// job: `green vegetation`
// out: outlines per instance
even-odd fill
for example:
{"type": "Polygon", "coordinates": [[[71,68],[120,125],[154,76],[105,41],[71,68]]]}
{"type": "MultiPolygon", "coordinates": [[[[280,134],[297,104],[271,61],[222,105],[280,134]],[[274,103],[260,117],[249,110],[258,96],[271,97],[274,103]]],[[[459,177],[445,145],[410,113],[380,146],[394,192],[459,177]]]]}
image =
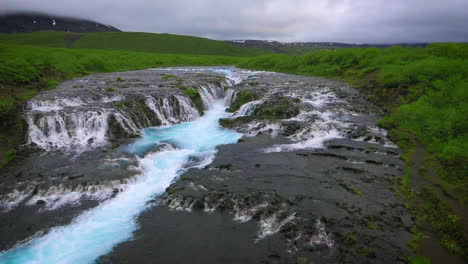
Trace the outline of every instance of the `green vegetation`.
{"type": "MultiPolygon", "coordinates": [[[[370,100],[382,106],[392,114],[386,119],[388,129],[400,128],[409,131],[425,144],[430,151],[435,154],[444,167],[442,175],[449,183],[461,185],[467,191],[468,185],[466,176],[468,160],[468,123],[465,116],[468,111],[468,44],[433,44],[425,48],[408,48],[394,47],[387,49],[368,48],[364,49],[356,48],[331,51],[322,51],[300,56],[273,55],[261,56],[241,63],[240,67],[263,70],[270,70],[290,73],[338,78],[349,81],[366,94],[370,100]]],[[[463,200],[468,201],[465,192],[463,200]]]]}
{"type": "MultiPolygon", "coordinates": [[[[236,65],[245,68],[333,78],[347,81],[366,94],[369,100],[381,106],[388,114],[378,124],[389,130],[390,137],[407,151],[402,157],[407,165],[401,184],[400,193],[410,201],[408,207],[417,216],[417,223],[429,223],[440,239],[441,244],[455,254],[467,258],[466,234],[462,233],[460,219],[442,198],[430,188],[420,188],[419,203],[411,203],[415,197],[410,185],[414,176],[411,160],[415,152],[416,141],[424,144],[432,157],[428,162],[437,169],[437,175],[441,182],[438,186],[464,204],[468,203],[468,133],[468,123],[465,116],[468,111],[468,44],[432,44],[425,48],[410,48],[394,47],[386,49],[369,48],[365,49],[358,48],[320,51],[304,55],[293,56],[283,55],[265,55],[249,59],[241,57],[262,54],[261,49],[247,49],[233,46],[224,42],[194,37],[159,34],[116,32],[94,33],[38,32],[27,34],[0,35],[0,120],[2,124],[0,135],[0,158],[4,167],[17,155],[16,147],[24,141],[25,126],[21,116],[22,104],[41,91],[54,88],[60,81],[92,73],[122,71],[169,66],[220,65],[236,65]]],[[[262,118],[280,118],[289,114],[295,102],[285,101],[259,108],[256,115],[262,118]]],[[[190,97],[199,111],[203,113],[203,104],[198,90],[182,86],[184,80],[168,75],[162,79],[171,80],[190,97]]],[[[238,94],[229,111],[234,112],[244,104],[257,99],[253,92],[243,91],[238,94]]],[[[241,118],[235,120],[221,119],[220,124],[227,127],[245,120],[241,118]]],[[[371,257],[375,256],[372,249],[360,247],[357,253],[371,257]]],[[[426,259],[419,257],[410,260],[410,263],[431,263],[426,259]]],[[[353,193],[360,196],[362,191],[343,186],[353,193]]],[[[416,236],[410,247],[416,248],[419,240],[416,236]]],[[[420,174],[426,174],[426,167],[417,167],[420,174]]],[[[362,174],[362,169],[342,168],[362,174]]],[[[374,223],[366,223],[372,229],[379,228],[374,223]]],[[[116,103],[116,107],[128,107],[123,103],[116,103]]],[[[126,82],[120,76],[115,82],[126,82]]],[[[347,240],[350,244],[354,240],[350,236],[347,240]]],[[[115,90],[110,87],[106,90],[110,92],[115,90]]]]}
{"type": "Polygon", "coordinates": [[[267,105],[263,104],[255,110],[254,115],[259,118],[266,119],[279,119],[290,118],[297,115],[299,112],[297,107],[291,99],[286,97],[281,97],[267,105]]]}
{"type": "Polygon", "coordinates": [[[357,239],[354,233],[350,233],[348,234],[341,239],[344,244],[347,245],[354,245],[357,241],[357,239]]]}
{"type": "MultiPolygon", "coordinates": [[[[14,41],[3,41],[8,36],[0,36],[0,47],[0,120],[2,124],[0,135],[0,157],[4,166],[15,157],[13,151],[6,156],[6,150],[14,149],[23,142],[25,133],[21,118],[22,104],[40,91],[55,88],[57,84],[64,80],[93,73],[124,71],[168,66],[219,65],[234,65],[244,59],[237,57],[198,55],[170,54],[162,54],[109,50],[86,50],[59,48],[12,45],[6,45],[1,43],[14,41]]],[[[124,82],[123,78],[116,78],[116,82],[124,82]]],[[[54,41],[48,46],[55,46],[54,41]]],[[[202,110],[200,102],[197,107],[202,110]]],[[[64,34],[59,32],[44,32],[64,34]]],[[[107,91],[115,90],[111,87],[107,91]]],[[[11,35],[13,40],[16,35],[11,35]]]]}
{"type": "Polygon", "coordinates": [[[432,226],[434,230],[441,239],[441,243],[455,255],[467,257],[468,253],[468,241],[463,236],[460,220],[456,214],[447,206],[446,202],[440,199],[439,196],[430,189],[423,187],[422,192],[423,199],[425,203],[422,207],[422,214],[418,214],[418,217],[423,218],[417,220],[421,221],[424,220],[429,222],[432,226]]]}
{"type": "MultiPolygon", "coordinates": [[[[266,70],[297,74],[319,76],[345,80],[367,95],[369,100],[379,105],[386,111],[387,115],[384,119],[380,120],[379,125],[389,130],[389,136],[407,151],[403,157],[407,165],[401,188],[402,194],[410,200],[409,208],[418,216],[420,221],[429,222],[443,245],[455,254],[467,258],[465,237],[459,223],[459,219],[439,195],[427,188],[422,189],[423,196],[416,197],[422,200],[423,206],[419,203],[413,203],[410,183],[413,177],[411,168],[415,165],[410,161],[415,152],[416,142],[421,142],[429,152],[428,157],[433,157],[431,165],[437,168],[437,178],[442,181],[437,186],[464,205],[468,202],[468,132],[468,123],[466,116],[468,109],[468,44],[441,44],[432,44],[425,48],[410,48],[394,47],[386,49],[366,48],[341,49],[334,51],[320,51],[300,56],[266,55],[251,59],[241,63],[240,67],[259,70],[266,70]]],[[[413,259],[411,263],[429,263],[423,259],[413,259]]],[[[418,168],[419,173],[423,173],[427,168],[418,168]]]]}
{"type": "Polygon", "coordinates": [[[200,94],[198,90],[193,88],[189,88],[184,90],[184,93],[189,97],[196,107],[201,115],[204,113],[204,107],[202,99],[200,94]]]}
{"type": "Polygon", "coordinates": [[[2,161],[1,167],[5,166],[6,165],[13,160],[16,154],[16,150],[14,149],[8,149],[10,150],[6,151],[2,161]]]}
{"type": "Polygon", "coordinates": [[[224,56],[252,56],[266,53],[255,49],[237,47],[226,42],[197,37],[168,34],[161,34],[130,32],[108,32],[86,33],[71,33],[63,32],[45,31],[22,34],[14,34],[8,35],[0,34],[0,44],[23,45],[29,45],[58,48],[83,49],[117,50],[124,51],[132,51],[152,53],[175,54],[223,55],[224,56]]]}
{"type": "Polygon", "coordinates": [[[375,252],[372,248],[366,247],[361,247],[357,249],[357,253],[364,256],[371,258],[376,258],[375,252]]]}
{"type": "Polygon", "coordinates": [[[229,118],[223,118],[219,119],[219,124],[223,127],[230,127],[234,122],[234,120],[229,118]]]}
{"type": "Polygon", "coordinates": [[[256,98],[255,94],[252,93],[252,92],[244,90],[238,93],[237,94],[235,99],[228,110],[230,112],[234,112],[240,109],[241,106],[251,101],[254,101],[256,98]]]}
{"type": "Polygon", "coordinates": [[[424,257],[415,257],[417,258],[413,258],[410,260],[410,264],[431,264],[432,262],[428,259],[424,257]]]}

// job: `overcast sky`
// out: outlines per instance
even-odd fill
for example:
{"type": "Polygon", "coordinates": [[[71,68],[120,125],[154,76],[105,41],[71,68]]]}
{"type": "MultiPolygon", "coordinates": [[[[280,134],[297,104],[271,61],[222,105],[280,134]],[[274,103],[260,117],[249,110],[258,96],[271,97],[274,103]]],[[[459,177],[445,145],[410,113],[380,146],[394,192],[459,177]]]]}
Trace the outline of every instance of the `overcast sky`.
{"type": "Polygon", "coordinates": [[[136,31],[192,35],[218,39],[264,39],[284,41],[313,41],[365,43],[428,42],[450,41],[468,42],[468,0],[0,0],[0,13],[23,11],[32,11],[90,19],[114,26],[125,31],[136,31]]]}

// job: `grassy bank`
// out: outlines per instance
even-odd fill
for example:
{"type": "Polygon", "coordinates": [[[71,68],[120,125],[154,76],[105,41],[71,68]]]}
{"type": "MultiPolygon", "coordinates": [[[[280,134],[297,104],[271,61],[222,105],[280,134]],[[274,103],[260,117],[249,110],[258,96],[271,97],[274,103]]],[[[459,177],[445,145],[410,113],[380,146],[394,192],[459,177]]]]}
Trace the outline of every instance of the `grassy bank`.
{"type": "Polygon", "coordinates": [[[15,157],[17,146],[24,141],[25,126],[21,117],[22,103],[41,91],[54,88],[59,82],[72,78],[98,72],[109,72],[135,70],[156,67],[173,66],[234,65],[240,63],[243,59],[239,57],[176,54],[163,54],[123,51],[109,50],[96,50],[76,49],[54,48],[0,44],[0,122],[1,126],[0,137],[1,166],[5,165],[15,157]]]}
{"type": "Polygon", "coordinates": [[[0,43],[14,45],[31,45],[35,46],[59,48],[113,50],[145,52],[171,54],[189,54],[210,55],[233,56],[253,56],[261,54],[266,52],[259,49],[237,47],[225,42],[198,37],[168,34],[141,33],[139,32],[107,32],[85,33],[77,33],[46,31],[40,32],[17,34],[0,34],[0,43]]]}
{"type": "MultiPolygon", "coordinates": [[[[331,51],[322,51],[300,56],[268,55],[251,59],[241,63],[240,67],[261,70],[266,70],[305,75],[320,76],[345,80],[366,94],[369,100],[383,107],[387,114],[379,123],[389,130],[394,139],[400,142],[403,134],[408,133],[415,136],[415,142],[421,142],[428,151],[427,155],[433,158],[433,167],[440,181],[436,188],[440,188],[452,198],[456,198],[465,208],[468,201],[468,132],[468,122],[466,116],[468,112],[468,44],[432,44],[425,48],[410,48],[394,47],[387,49],[368,48],[364,49],[356,48],[331,51]]],[[[466,238],[459,238],[463,231],[455,222],[460,222],[446,206],[435,206],[437,193],[421,190],[424,206],[413,205],[416,211],[422,215],[422,220],[428,221],[439,236],[443,245],[456,255],[467,258],[466,238]],[[448,235],[436,220],[453,219],[446,224],[459,228],[456,232],[451,229],[448,235]]],[[[409,152],[413,150],[414,144],[399,144],[409,152]]],[[[412,175],[408,175],[405,182],[412,182],[412,175]]]]}

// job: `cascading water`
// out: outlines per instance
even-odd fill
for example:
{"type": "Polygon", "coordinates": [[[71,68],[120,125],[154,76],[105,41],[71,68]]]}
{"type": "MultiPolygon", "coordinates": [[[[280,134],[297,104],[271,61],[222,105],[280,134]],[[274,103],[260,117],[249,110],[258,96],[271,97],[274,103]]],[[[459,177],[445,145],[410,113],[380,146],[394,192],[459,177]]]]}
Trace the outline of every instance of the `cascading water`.
{"type": "Polygon", "coordinates": [[[237,95],[236,91],[232,89],[228,89],[225,93],[225,100],[224,98],[225,104],[226,106],[230,106],[235,100],[237,96],[237,95]]]}
{"type": "Polygon", "coordinates": [[[146,208],[146,202],[156,195],[163,193],[173,180],[184,171],[191,167],[201,167],[211,162],[218,145],[234,143],[240,138],[240,134],[229,130],[221,129],[217,119],[227,117],[223,100],[216,100],[204,116],[194,121],[172,126],[145,130],[145,136],[134,143],[134,151],[150,146],[165,145],[160,151],[149,154],[139,161],[141,173],[127,189],[116,197],[81,215],[69,225],[52,229],[46,235],[33,238],[27,242],[0,254],[0,263],[92,263],[95,259],[111,250],[114,245],[129,239],[137,228],[135,217],[146,208]],[[196,156],[200,161],[193,163],[189,162],[191,156],[196,156]],[[172,144],[168,148],[167,143],[172,144]]]}
{"type": "Polygon", "coordinates": [[[242,105],[240,109],[234,113],[234,117],[248,116],[252,115],[258,105],[260,105],[265,102],[264,101],[263,99],[259,99],[261,100],[257,100],[249,102],[243,105],[242,105]]]}
{"type": "MultiPolygon", "coordinates": [[[[37,99],[30,102],[28,108],[30,109],[26,117],[29,129],[28,142],[46,150],[58,149],[68,151],[81,152],[108,144],[110,120],[115,120],[118,126],[129,135],[139,135],[145,127],[157,125],[170,125],[193,120],[199,116],[198,112],[193,104],[186,96],[178,95],[159,98],[149,95],[138,95],[134,98],[124,98],[123,96],[103,97],[98,100],[75,98],[62,98],[51,100],[43,100],[37,99]],[[139,112],[135,115],[131,114],[132,109],[119,108],[113,103],[127,100],[138,104],[141,98],[142,107],[146,107],[152,112],[143,113],[139,112]],[[151,113],[155,118],[147,116],[151,113]]],[[[207,106],[213,103],[221,94],[213,86],[205,90],[207,97],[204,101],[207,106]]]]}
{"type": "MultiPolygon", "coordinates": [[[[125,149],[132,154],[147,154],[139,159],[139,167],[140,175],[133,179],[122,192],[115,197],[80,215],[69,225],[51,229],[46,235],[31,238],[27,241],[7,251],[0,253],[0,263],[91,263],[100,256],[110,251],[114,245],[129,239],[137,228],[135,217],[147,207],[147,201],[164,192],[174,179],[189,168],[204,167],[212,161],[218,145],[235,143],[241,137],[239,133],[221,128],[218,124],[218,120],[229,116],[223,99],[224,89],[213,85],[199,87],[201,96],[207,110],[204,115],[194,121],[173,125],[185,121],[189,121],[199,116],[192,102],[186,96],[173,96],[169,98],[155,98],[147,95],[144,101],[146,106],[154,112],[162,127],[141,129],[143,136],[125,149]]],[[[74,106],[79,108],[87,104],[86,100],[78,100],[72,101],[62,100],[57,102],[37,103],[27,116],[30,127],[30,141],[46,149],[80,147],[89,146],[89,141],[104,144],[108,128],[108,118],[112,117],[125,129],[133,131],[140,130],[140,126],[122,111],[110,108],[82,111],[82,109],[72,111],[68,108],[74,106]]]]}

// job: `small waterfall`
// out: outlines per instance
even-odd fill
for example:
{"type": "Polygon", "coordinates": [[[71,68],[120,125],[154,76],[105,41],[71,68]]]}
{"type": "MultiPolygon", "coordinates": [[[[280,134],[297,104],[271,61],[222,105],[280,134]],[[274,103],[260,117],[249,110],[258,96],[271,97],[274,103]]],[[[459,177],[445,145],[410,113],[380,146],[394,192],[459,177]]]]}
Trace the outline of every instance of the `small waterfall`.
{"type": "MultiPolygon", "coordinates": [[[[140,135],[143,128],[158,125],[171,125],[196,119],[199,115],[195,107],[188,97],[181,95],[173,95],[166,97],[154,97],[150,95],[138,95],[131,98],[124,98],[123,96],[103,97],[98,100],[94,100],[79,98],[57,98],[46,100],[35,99],[28,104],[29,112],[25,115],[29,127],[28,142],[46,150],[52,150],[56,149],[81,153],[81,152],[103,146],[107,144],[109,137],[120,137],[124,135],[140,135]],[[118,106],[111,104],[119,99],[132,102],[131,106],[118,106]]],[[[218,96],[219,91],[211,87],[205,92],[212,97],[218,96]]]]}
{"type": "Polygon", "coordinates": [[[205,107],[207,109],[214,104],[216,100],[223,97],[224,95],[224,91],[223,86],[218,86],[211,84],[207,85],[200,86],[199,91],[201,97],[205,107]]]}
{"type": "MultiPolygon", "coordinates": [[[[25,118],[29,126],[28,142],[46,150],[60,150],[81,152],[106,145],[109,139],[125,137],[131,135],[141,135],[143,128],[160,125],[166,126],[194,120],[199,116],[198,110],[193,103],[187,96],[180,94],[166,95],[164,96],[140,93],[134,94],[115,94],[111,93],[84,95],[79,95],[70,91],[62,93],[50,94],[42,94],[29,101],[25,118]]],[[[225,87],[236,85],[252,73],[242,73],[228,69],[220,69],[214,68],[207,70],[223,74],[226,78],[219,85],[207,84],[200,86],[198,90],[205,108],[209,109],[218,99],[225,97],[225,104],[229,105],[236,99],[236,90],[228,89],[225,93],[225,87]]],[[[239,116],[252,114],[255,107],[261,101],[249,103],[243,106],[236,114],[239,116]]],[[[203,68],[195,71],[208,71],[203,68]]],[[[186,69],[179,69],[186,72],[186,69]]]]}
{"type": "MultiPolygon", "coordinates": [[[[190,168],[202,168],[211,163],[216,152],[216,147],[223,144],[231,144],[237,142],[241,135],[236,132],[220,128],[217,120],[228,116],[222,101],[218,100],[204,116],[188,124],[182,124],[151,131],[139,140],[150,141],[154,147],[171,141],[174,148],[162,148],[161,151],[151,153],[139,159],[139,166],[140,174],[112,199],[108,200],[76,217],[70,224],[51,228],[47,233],[37,235],[7,251],[0,252],[0,263],[95,263],[96,259],[112,250],[115,245],[130,239],[139,226],[135,220],[138,215],[148,207],[148,201],[163,193],[180,174],[190,168]],[[199,157],[200,161],[194,163],[189,160],[191,156],[199,157]]],[[[104,192],[104,198],[109,194],[104,192]]],[[[61,201],[57,201],[59,206],[61,201]]],[[[67,190],[63,191],[68,194],[67,190]]]]}
{"type": "Polygon", "coordinates": [[[57,111],[61,110],[65,108],[73,107],[77,107],[92,104],[103,103],[107,103],[121,101],[125,98],[121,95],[107,96],[105,95],[97,100],[94,98],[67,97],[58,97],[56,96],[51,99],[43,99],[40,97],[28,101],[27,108],[33,111],[39,111],[44,112],[57,111]]]}
{"type": "Polygon", "coordinates": [[[259,99],[261,100],[257,100],[249,102],[243,105],[242,105],[240,109],[234,113],[233,117],[249,116],[252,115],[258,105],[264,103],[264,99],[259,99]]]}
{"type": "Polygon", "coordinates": [[[155,113],[161,124],[165,126],[182,122],[189,121],[193,120],[199,116],[198,112],[192,102],[188,98],[184,96],[177,95],[172,97],[157,98],[150,96],[146,96],[146,105],[155,113]]]}
{"type": "Polygon", "coordinates": [[[42,148],[47,150],[56,149],[67,149],[73,145],[79,152],[88,148],[93,148],[101,146],[107,143],[106,136],[108,128],[108,124],[107,120],[110,113],[107,108],[99,110],[75,111],[72,112],[57,111],[35,114],[28,114],[27,121],[29,128],[29,137],[28,142],[33,143],[42,148]]]}
{"type": "Polygon", "coordinates": [[[236,98],[237,97],[237,93],[236,91],[232,89],[228,89],[225,93],[225,96],[224,101],[226,106],[229,107],[236,98]]]}

